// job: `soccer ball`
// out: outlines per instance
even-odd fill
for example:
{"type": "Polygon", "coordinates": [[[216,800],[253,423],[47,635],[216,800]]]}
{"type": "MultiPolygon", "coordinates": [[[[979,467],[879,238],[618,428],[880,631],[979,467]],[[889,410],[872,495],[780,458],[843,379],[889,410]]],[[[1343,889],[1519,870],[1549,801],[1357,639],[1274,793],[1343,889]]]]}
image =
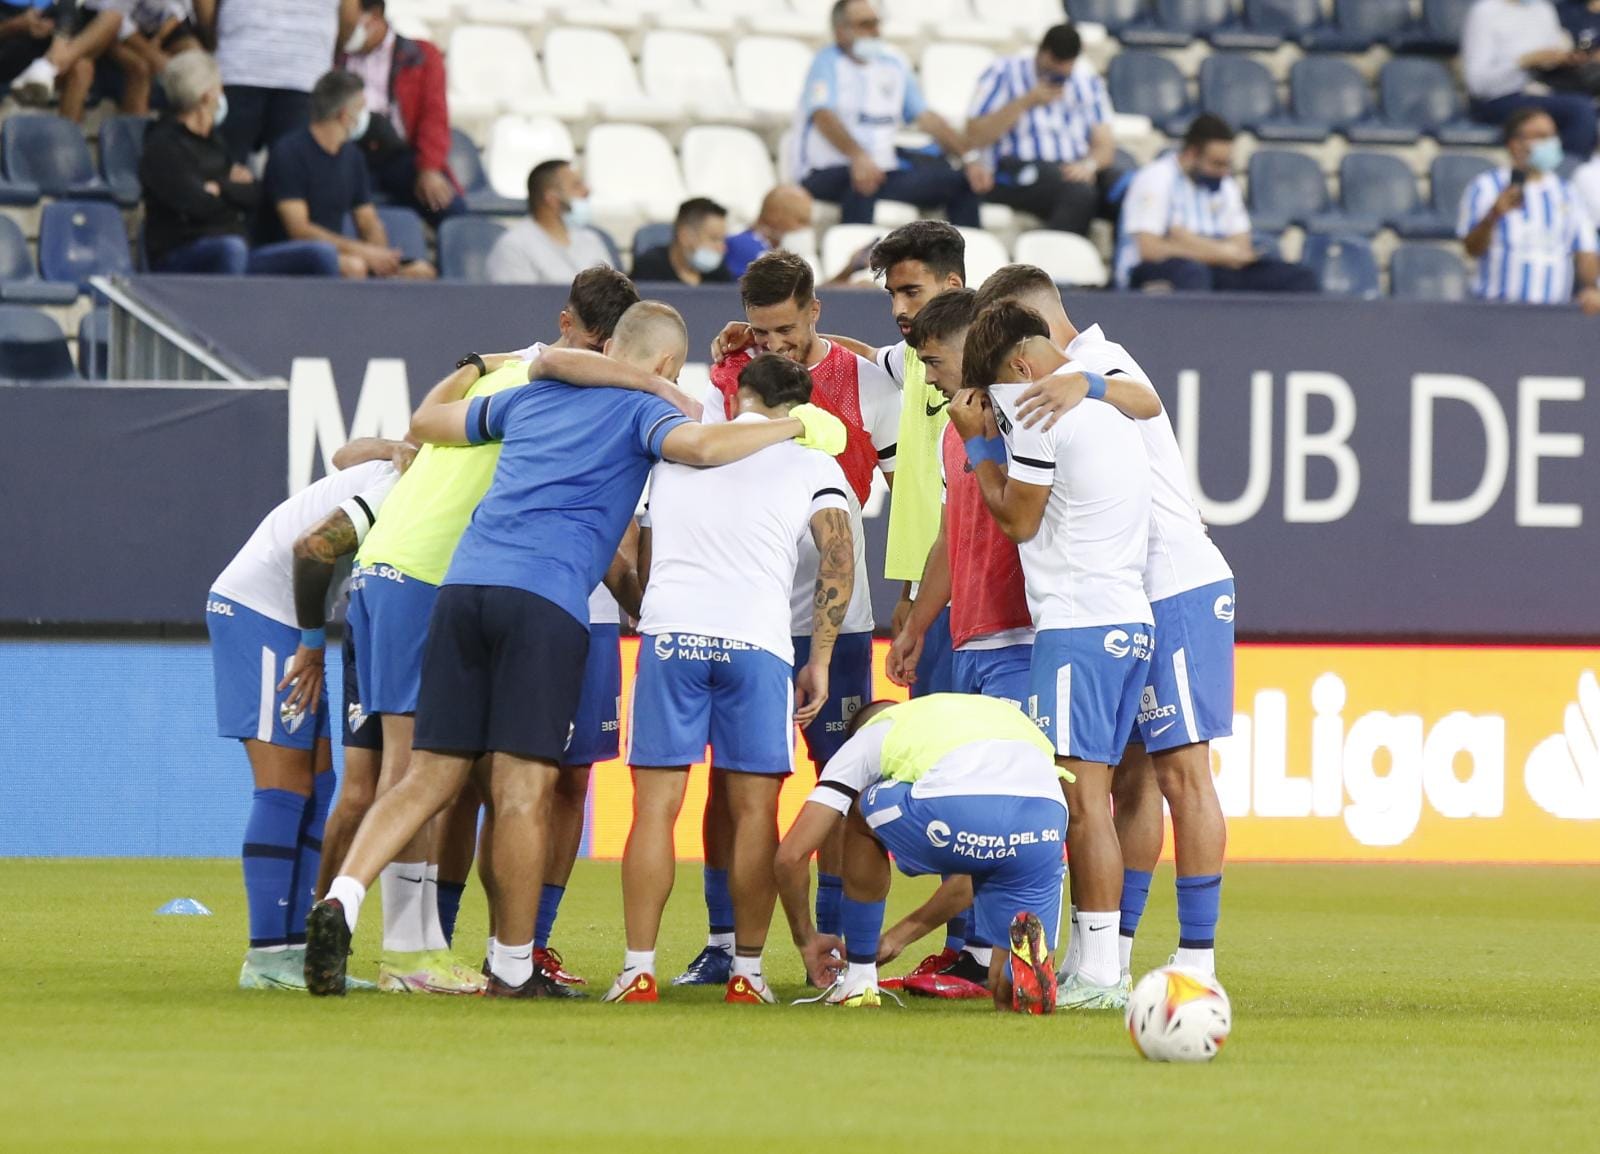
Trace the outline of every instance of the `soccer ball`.
{"type": "Polygon", "coordinates": [[[1167,1062],[1208,1062],[1220,1051],[1231,1030],[1231,1005],[1227,994],[1215,978],[1193,968],[1170,965],[1151,971],[1139,981],[1130,994],[1125,1020],[1133,1045],[1145,1059],[1167,1062]]]}

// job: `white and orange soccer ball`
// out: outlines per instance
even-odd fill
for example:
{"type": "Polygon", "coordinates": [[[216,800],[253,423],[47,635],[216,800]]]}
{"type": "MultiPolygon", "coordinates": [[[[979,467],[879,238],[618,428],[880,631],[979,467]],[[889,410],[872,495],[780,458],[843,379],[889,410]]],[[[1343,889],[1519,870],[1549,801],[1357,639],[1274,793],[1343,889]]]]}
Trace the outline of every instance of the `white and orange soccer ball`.
{"type": "Polygon", "coordinates": [[[1133,1045],[1146,1060],[1168,1062],[1205,1062],[1215,1057],[1228,1038],[1231,1027],[1231,1005],[1227,994],[1216,978],[1193,968],[1169,965],[1150,971],[1133,987],[1126,1011],[1126,1023],[1133,1045]]]}

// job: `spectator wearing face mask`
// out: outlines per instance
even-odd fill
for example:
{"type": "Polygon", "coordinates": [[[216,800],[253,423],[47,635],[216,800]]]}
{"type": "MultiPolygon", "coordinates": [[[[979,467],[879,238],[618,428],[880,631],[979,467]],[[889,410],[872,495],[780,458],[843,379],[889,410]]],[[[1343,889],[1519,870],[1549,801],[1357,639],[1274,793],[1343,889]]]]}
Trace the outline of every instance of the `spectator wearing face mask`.
{"type": "Polygon", "coordinates": [[[496,241],[487,259],[486,274],[491,283],[569,283],[584,269],[598,265],[611,266],[612,259],[603,238],[589,224],[589,189],[577,169],[565,159],[543,161],[531,170],[527,183],[529,217],[508,228],[496,241]]]}
{"type": "Polygon", "coordinates": [[[726,208],[706,197],[693,197],[680,206],[674,223],[673,238],[670,243],[644,252],[636,260],[632,275],[635,282],[677,282],[689,285],[708,283],[730,283],[733,279],[725,264],[727,237],[726,208]]]}
{"type": "Polygon", "coordinates": [[[1305,266],[1257,256],[1253,248],[1250,222],[1240,187],[1232,175],[1235,131],[1221,118],[1206,113],[1191,123],[1178,152],[1157,159],[1136,173],[1124,198],[1116,269],[1118,287],[1149,290],[1192,291],[1314,292],[1319,288],[1314,272],[1305,266]]]}

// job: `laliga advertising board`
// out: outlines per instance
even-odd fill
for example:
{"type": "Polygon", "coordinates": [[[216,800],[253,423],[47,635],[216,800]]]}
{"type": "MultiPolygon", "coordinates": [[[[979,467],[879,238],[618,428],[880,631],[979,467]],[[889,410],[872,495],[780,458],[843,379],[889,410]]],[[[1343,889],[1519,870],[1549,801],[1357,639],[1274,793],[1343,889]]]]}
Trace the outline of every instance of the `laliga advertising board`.
{"type": "MultiPolygon", "coordinates": [[[[1600,651],[1562,648],[1240,645],[1233,738],[1213,745],[1213,768],[1228,827],[1229,860],[1600,863],[1600,651]]],[[[597,858],[620,858],[629,826],[632,795],[626,765],[617,761],[595,767],[590,851],[597,858]]],[[[702,763],[693,773],[675,838],[680,857],[699,858],[707,773],[702,763]]],[[[799,746],[796,773],[783,789],[781,819],[788,826],[815,782],[815,771],[799,746]]],[[[625,639],[623,716],[627,718],[637,640],[625,639]]],[[[885,641],[875,643],[878,695],[904,697],[884,676],[885,641]]]]}

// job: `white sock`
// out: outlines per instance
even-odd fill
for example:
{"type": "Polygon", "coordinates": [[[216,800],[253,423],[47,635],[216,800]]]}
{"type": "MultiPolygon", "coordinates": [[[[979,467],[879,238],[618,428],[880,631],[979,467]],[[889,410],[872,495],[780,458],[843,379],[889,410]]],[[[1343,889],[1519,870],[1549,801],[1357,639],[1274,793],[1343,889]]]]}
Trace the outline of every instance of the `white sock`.
{"type": "Polygon", "coordinates": [[[496,942],[495,951],[490,960],[491,972],[504,984],[515,987],[525,984],[533,975],[532,950],[532,940],[521,946],[510,946],[496,942]]]}
{"type": "Polygon", "coordinates": [[[708,934],[707,943],[708,947],[722,950],[731,955],[735,952],[735,935],[731,933],[714,934],[708,934]]]}
{"type": "Polygon", "coordinates": [[[1068,946],[1060,972],[1061,977],[1071,976],[1080,967],[1082,944],[1082,934],[1078,924],[1079,912],[1076,906],[1072,904],[1069,911],[1069,918],[1065,920],[1070,925],[1068,946]]]}
{"type": "Polygon", "coordinates": [[[485,959],[492,958],[497,944],[496,938],[492,935],[487,937],[485,952],[485,959]]]}
{"type": "Polygon", "coordinates": [[[1111,986],[1119,983],[1120,971],[1117,962],[1117,943],[1119,936],[1120,912],[1113,910],[1105,912],[1080,911],[1077,916],[1077,926],[1082,942],[1077,973],[1085,984],[1100,986],[1111,986]]]}
{"type": "Polygon", "coordinates": [[[656,951],[638,951],[626,950],[622,972],[625,977],[639,972],[649,973],[653,978],[655,974],[656,951]]]}
{"type": "Polygon", "coordinates": [[[1131,958],[1134,938],[1119,934],[1118,943],[1119,963],[1121,972],[1129,972],[1131,968],[1131,958]]]}
{"type": "Polygon", "coordinates": [[[341,903],[348,928],[354,934],[358,918],[360,907],[366,895],[366,887],[352,877],[340,874],[330,885],[327,900],[337,900],[341,903]]]}
{"type": "Polygon", "coordinates": [[[855,988],[868,985],[875,987],[878,985],[878,969],[875,963],[862,963],[848,962],[844,976],[844,980],[848,987],[855,988]]]}
{"type": "Polygon", "coordinates": [[[1197,969],[1210,976],[1215,977],[1214,949],[1208,948],[1202,949],[1180,947],[1175,952],[1173,964],[1197,969]]]}
{"type": "Polygon", "coordinates": [[[397,952],[418,952],[428,948],[423,935],[422,906],[426,873],[426,862],[405,863],[395,862],[384,868],[380,874],[383,903],[383,950],[397,952]]]}
{"type": "Polygon", "coordinates": [[[971,955],[978,964],[986,969],[991,965],[993,951],[992,947],[977,947],[968,945],[963,947],[963,952],[971,955]]]}
{"type": "Polygon", "coordinates": [[[421,904],[419,912],[421,917],[421,934],[424,944],[423,948],[432,951],[448,950],[449,944],[445,937],[439,917],[437,891],[439,868],[437,863],[428,863],[425,871],[421,904]]]}
{"type": "Polygon", "coordinates": [[[736,954],[732,961],[732,975],[744,977],[755,982],[762,982],[761,956],[749,957],[740,956],[736,954]]]}

